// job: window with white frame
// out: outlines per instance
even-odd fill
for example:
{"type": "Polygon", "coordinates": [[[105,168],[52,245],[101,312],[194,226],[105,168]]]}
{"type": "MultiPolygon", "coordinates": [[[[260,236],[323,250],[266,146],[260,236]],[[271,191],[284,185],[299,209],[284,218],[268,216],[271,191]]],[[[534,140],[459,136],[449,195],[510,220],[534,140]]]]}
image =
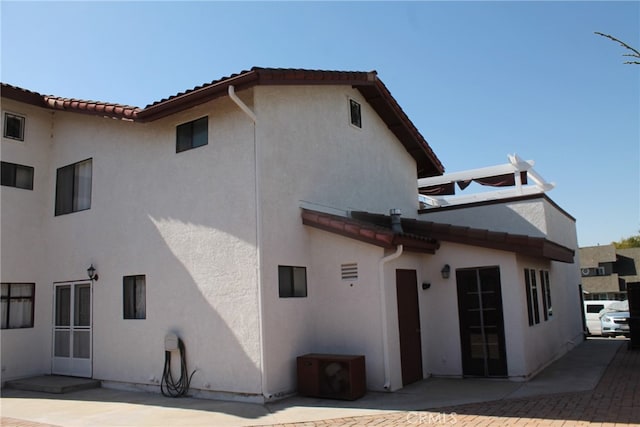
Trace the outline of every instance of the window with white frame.
{"type": "Polygon", "coordinates": [[[55,213],[56,216],[84,210],[90,209],[91,205],[92,179],[92,158],[57,169],[55,213]]]}
{"type": "Polygon", "coordinates": [[[34,324],[34,307],[35,287],[35,283],[0,283],[0,305],[1,329],[33,328],[34,324]]]}
{"type": "Polygon", "coordinates": [[[123,319],[146,319],[146,279],[145,275],[134,275],[132,276],[125,276],[123,279],[123,319]]]}
{"type": "Polygon", "coordinates": [[[25,141],[24,140],[25,117],[15,114],[6,112],[4,115],[3,137],[7,138],[21,141],[25,141]]]}

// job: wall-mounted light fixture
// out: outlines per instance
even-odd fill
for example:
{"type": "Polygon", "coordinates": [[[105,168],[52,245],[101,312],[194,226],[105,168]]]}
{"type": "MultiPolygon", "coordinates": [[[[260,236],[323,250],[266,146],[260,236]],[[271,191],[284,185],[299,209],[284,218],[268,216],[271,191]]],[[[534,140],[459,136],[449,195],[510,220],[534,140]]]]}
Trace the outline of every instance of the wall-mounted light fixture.
{"type": "Polygon", "coordinates": [[[429,289],[431,287],[431,283],[425,282],[426,283],[422,283],[422,289],[425,290],[429,289]]]}
{"type": "Polygon", "coordinates": [[[442,277],[444,279],[448,279],[450,276],[451,269],[449,264],[445,264],[441,271],[442,277]]]}
{"type": "Polygon", "coordinates": [[[91,264],[89,268],[87,270],[88,277],[93,281],[98,281],[99,277],[97,273],[96,274],[96,270],[92,264],[91,264]]]}

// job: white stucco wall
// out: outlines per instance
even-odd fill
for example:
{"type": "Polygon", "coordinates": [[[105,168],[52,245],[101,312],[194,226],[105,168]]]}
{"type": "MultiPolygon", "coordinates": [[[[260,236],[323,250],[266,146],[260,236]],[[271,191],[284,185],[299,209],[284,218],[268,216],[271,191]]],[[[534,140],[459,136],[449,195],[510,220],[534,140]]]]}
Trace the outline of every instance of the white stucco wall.
{"type": "MultiPolygon", "coordinates": [[[[356,90],[344,86],[284,87],[259,86],[255,90],[256,129],[259,161],[262,253],[261,261],[263,301],[265,372],[267,393],[277,395],[295,390],[295,378],[291,374],[295,364],[295,356],[314,350],[315,330],[309,314],[315,307],[314,298],[335,299],[339,294],[312,295],[305,299],[278,298],[277,265],[307,266],[309,275],[317,281],[332,283],[336,276],[322,277],[310,268],[317,265],[318,252],[312,244],[307,228],[301,224],[299,205],[301,200],[347,210],[352,209],[386,213],[392,208],[400,208],[409,215],[417,212],[416,163],[387,127],[356,90]],[[349,97],[362,104],[362,129],[351,126],[349,119],[349,97]]],[[[329,341],[337,337],[333,335],[324,339],[326,348],[331,346],[329,341]]]]}
{"type": "Polygon", "coordinates": [[[4,126],[4,113],[9,112],[25,117],[24,141],[2,138],[0,148],[2,161],[34,167],[34,180],[33,191],[5,186],[0,187],[0,220],[1,226],[0,281],[4,283],[35,283],[35,305],[34,328],[7,329],[0,331],[1,361],[2,371],[0,375],[3,381],[45,372],[50,368],[51,328],[51,284],[47,280],[46,275],[43,246],[46,242],[43,236],[43,218],[52,213],[52,208],[48,209],[50,177],[48,173],[51,144],[51,114],[41,109],[2,98],[2,121],[4,126]]]}
{"type": "MultiPolygon", "coordinates": [[[[42,167],[48,175],[41,239],[31,239],[30,243],[42,241],[39,269],[46,275],[42,280],[50,289],[54,282],[86,279],[86,269],[92,262],[101,277],[93,288],[93,377],[112,382],[157,386],[163,370],[165,333],[174,332],[185,342],[189,370],[197,369],[191,389],[225,393],[261,394],[255,198],[254,136],[252,123],[227,97],[156,122],[143,124],[56,111],[48,167],[42,167]],[[55,169],[88,158],[93,158],[92,195],[91,209],[54,217],[55,169]],[[124,320],[122,310],[122,276],[146,274],[146,320],[124,320]],[[175,125],[209,114],[209,143],[205,146],[179,153],[175,153],[175,125]]],[[[49,308],[42,313],[51,318],[52,296],[38,294],[36,298],[49,308]]],[[[47,337],[46,362],[46,369],[40,364],[35,370],[49,370],[50,341],[47,337]]],[[[242,95],[250,102],[251,92],[242,95]]],[[[28,270],[23,262],[16,268],[28,270]]]]}
{"type": "Polygon", "coordinates": [[[462,375],[462,367],[457,294],[455,275],[457,269],[498,265],[500,269],[508,376],[514,379],[524,379],[528,378],[578,344],[581,340],[580,306],[576,280],[571,276],[575,265],[517,256],[512,253],[443,242],[435,255],[427,256],[422,275],[425,281],[431,283],[431,289],[419,293],[423,336],[423,364],[426,374],[457,377],[462,375]],[[524,268],[534,268],[538,276],[540,270],[550,271],[551,292],[554,316],[545,322],[542,311],[542,292],[538,290],[541,323],[529,327],[528,322],[524,268]],[[452,270],[450,279],[442,279],[440,271],[445,264],[449,264],[452,270]]]}
{"type": "Polygon", "coordinates": [[[538,198],[521,200],[497,201],[493,203],[440,209],[429,209],[422,211],[421,217],[425,220],[516,234],[523,234],[535,237],[545,237],[554,242],[572,249],[577,250],[577,239],[575,221],[560,210],[542,195],[538,198]]]}

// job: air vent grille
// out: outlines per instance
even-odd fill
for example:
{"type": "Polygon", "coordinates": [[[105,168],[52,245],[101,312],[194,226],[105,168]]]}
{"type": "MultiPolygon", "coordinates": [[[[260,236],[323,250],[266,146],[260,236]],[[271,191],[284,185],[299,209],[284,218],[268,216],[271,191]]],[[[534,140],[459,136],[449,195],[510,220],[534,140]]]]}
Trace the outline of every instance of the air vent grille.
{"type": "Polygon", "coordinates": [[[346,263],[341,265],[341,276],[342,280],[357,280],[358,278],[358,267],[357,263],[346,263]]]}

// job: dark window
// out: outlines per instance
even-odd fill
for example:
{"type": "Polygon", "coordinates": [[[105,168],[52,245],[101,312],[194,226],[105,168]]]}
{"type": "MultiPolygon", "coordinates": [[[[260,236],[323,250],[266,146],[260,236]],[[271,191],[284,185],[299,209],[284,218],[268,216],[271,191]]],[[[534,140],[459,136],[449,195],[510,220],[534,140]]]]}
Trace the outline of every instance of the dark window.
{"type": "Polygon", "coordinates": [[[31,283],[1,283],[0,299],[1,329],[26,328],[32,328],[34,325],[34,302],[35,284],[31,283]]]}
{"type": "Polygon", "coordinates": [[[553,315],[552,306],[550,286],[549,277],[549,271],[540,270],[540,279],[542,295],[544,321],[548,320],[553,315]]]}
{"type": "Polygon", "coordinates": [[[527,307],[529,323],[530,326],[540,323],[539,309],[538,294],[535,270],[531,269],[525,269],[525,280],[527,299],[527,307]]]}
{"type": "Polygon", "coordinates": [[[4,118],[4,137],[17,140],[24,141],[24,129],[25,119],[24,117],[9,113],[5,113],[4,118]]]}
{"type": "Polygon", "coordinates": [[[176,131],[176,152],[181,152],[208,144],[208,117],[204,117],[199,119],[177,126],[176,131]]]}
{"type": "Polygon", "coordinates": [[[605,308],[603,304],[589,304],[588,306],[587,304],[587,308],[586,312],[589,313],[598,313],[605,308]]]}
{"type": "Polygon", "coordinates": [[[145,275],[136,275],[134,276],[125,276],[123,279],[123,319],[146,319],[146,292],[145,275]]]}
{"type": "Polygon", "coordinates": [[[280,266],[278,267],[279,279],[279,295],[281,298],[294,297],[307,297],[307,290],[306,267],[280,266]]]}
{"type": "Polygon", "coordinates": [[[69,165],[58,169],[57,171],[55,216],[90,209],[91,205],[92,171],[92,158],[84,161],[69,165]]]}
{"type": "Polygon", "coordinates": [[[362,127],[361,118],[361,105],[357,102],[353,100],[350,99],[350,116],[351,124],[360,128],[362,127]]]}
{"type": "Polygon", "coordinates": [[[34,167],[20,165],[7,162],[1,162],[0,168],[1,172],[1,185],[24,189],[33,190],[34,167]]]}

